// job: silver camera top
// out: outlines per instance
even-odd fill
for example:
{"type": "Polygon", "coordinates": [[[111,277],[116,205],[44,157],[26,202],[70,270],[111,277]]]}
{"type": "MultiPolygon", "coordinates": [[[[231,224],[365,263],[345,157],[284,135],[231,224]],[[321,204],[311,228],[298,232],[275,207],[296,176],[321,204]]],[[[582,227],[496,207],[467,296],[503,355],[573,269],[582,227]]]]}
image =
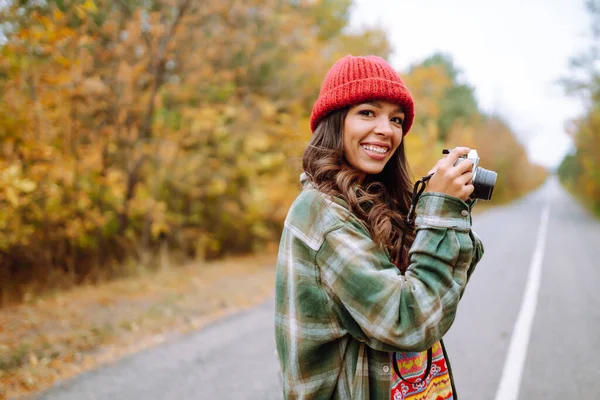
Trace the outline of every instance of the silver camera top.
{"type": "MultiPolygon", "coordinates": [[[[473,164],[471,183],[473,184],[474,190],[470,197],[474,199],[490,200],[494,189],[497,178],[497,174],[495,171],[487,170],[478,166],[480,159],[476,150],[470,150],[468,154],[458,158],[454,165],[456,165],[464,160],[471,160],[473,164]]],[[[442,153],[445,154],[449,154],[450,150],[444,149],[442,153]]]]}
{"type": "Polygon", "coordinates": [[[460,157],[462,159],[467,159],[471,160],[474,164],[475,166],[479,161],[480,159],[476,150],[472,149],[471,149],[468,154],[468,155],[460,157]]]}
{"type": "Polygon", "coordinates": [[[459,157],[455,164],[453,165],[456,165],[462,161],[467,159],[472,161],[473,165],[473,169],[474,171],[478,164],[480,160],[480,159],[476,150],[472,149],[467,155],[459,157]]]}

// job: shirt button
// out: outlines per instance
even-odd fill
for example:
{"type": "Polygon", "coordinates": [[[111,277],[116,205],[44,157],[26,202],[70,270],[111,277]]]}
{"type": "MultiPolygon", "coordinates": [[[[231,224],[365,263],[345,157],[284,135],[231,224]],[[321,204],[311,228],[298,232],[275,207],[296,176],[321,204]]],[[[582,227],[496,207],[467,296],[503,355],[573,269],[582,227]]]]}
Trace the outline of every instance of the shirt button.
{"type": "Polygon", "coordinates": [[[388,373],[389,371],[389,366],[385,365],[387,366],[383,366],[383,372],[388,373]]]}
{"type": "Polygon", "coordinates": [[[467,217],[469,213],[467,210],[462,210],[461,215],[465,217],[467,217]]]}

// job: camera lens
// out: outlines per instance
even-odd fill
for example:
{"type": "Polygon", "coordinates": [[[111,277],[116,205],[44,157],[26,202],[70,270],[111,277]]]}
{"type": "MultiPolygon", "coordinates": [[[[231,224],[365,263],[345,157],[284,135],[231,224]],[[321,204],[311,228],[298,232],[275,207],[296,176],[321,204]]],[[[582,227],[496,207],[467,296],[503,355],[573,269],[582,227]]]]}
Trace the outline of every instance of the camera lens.
{"type": "Polygon", "coordinates": [[[471,196],[472,198],[476,198],[484,200],[491,200],[492,195],[497,178],[497,174],[496,172],[479,167],[477,167],[475,177],[472,182],[474,186],[474,191],[471,196]]]}

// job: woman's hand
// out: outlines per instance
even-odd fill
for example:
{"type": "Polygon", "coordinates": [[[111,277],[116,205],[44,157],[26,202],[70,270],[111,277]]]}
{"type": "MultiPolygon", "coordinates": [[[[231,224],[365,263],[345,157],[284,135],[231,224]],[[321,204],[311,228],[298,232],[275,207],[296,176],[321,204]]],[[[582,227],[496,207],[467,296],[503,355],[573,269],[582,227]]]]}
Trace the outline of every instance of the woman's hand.
{"type": "Polygon", "coordinates": [[[472,171],[473,167],[473,163],[469,159],[461,161],[458,165],[454,166],[459,157],[469,154],[470,149],[466,147],[457,147],[444,157],[437,162],[434,168],[428,174],[434,173],[427,185],[426,192],[437,192],[442,193],[459,198],[465,202],[474,190],[474,186],[470,183],[473,175],[472,171]]]}

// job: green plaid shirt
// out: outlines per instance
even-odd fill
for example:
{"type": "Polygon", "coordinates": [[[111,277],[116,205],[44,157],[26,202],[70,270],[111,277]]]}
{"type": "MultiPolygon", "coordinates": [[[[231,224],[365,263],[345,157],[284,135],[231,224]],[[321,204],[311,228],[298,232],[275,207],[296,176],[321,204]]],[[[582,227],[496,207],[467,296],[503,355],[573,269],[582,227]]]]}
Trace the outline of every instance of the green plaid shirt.
{"type": "Polygon", "coordinates": [[[456,198],[437,193],[423,193],[417,207],[417,236],[410,251],[411,263],[403,277],[390,260],[387,252],[376,245],[362,222],[351,213],[343,200],[326,196],[313,187],[302,174],[303,190],[290,208],[282,235],[276,270],[276,306],[275,325],[277,349],[281,365],[284,395],[285,399],[388,399],[390,395],[391,365],[390,356],[393,351],[411,352],[424,351],[442,338],[454,320],[458,304],[470,276],[483,253],[483,245],[471,229],[470,205],[456,198]]]}

